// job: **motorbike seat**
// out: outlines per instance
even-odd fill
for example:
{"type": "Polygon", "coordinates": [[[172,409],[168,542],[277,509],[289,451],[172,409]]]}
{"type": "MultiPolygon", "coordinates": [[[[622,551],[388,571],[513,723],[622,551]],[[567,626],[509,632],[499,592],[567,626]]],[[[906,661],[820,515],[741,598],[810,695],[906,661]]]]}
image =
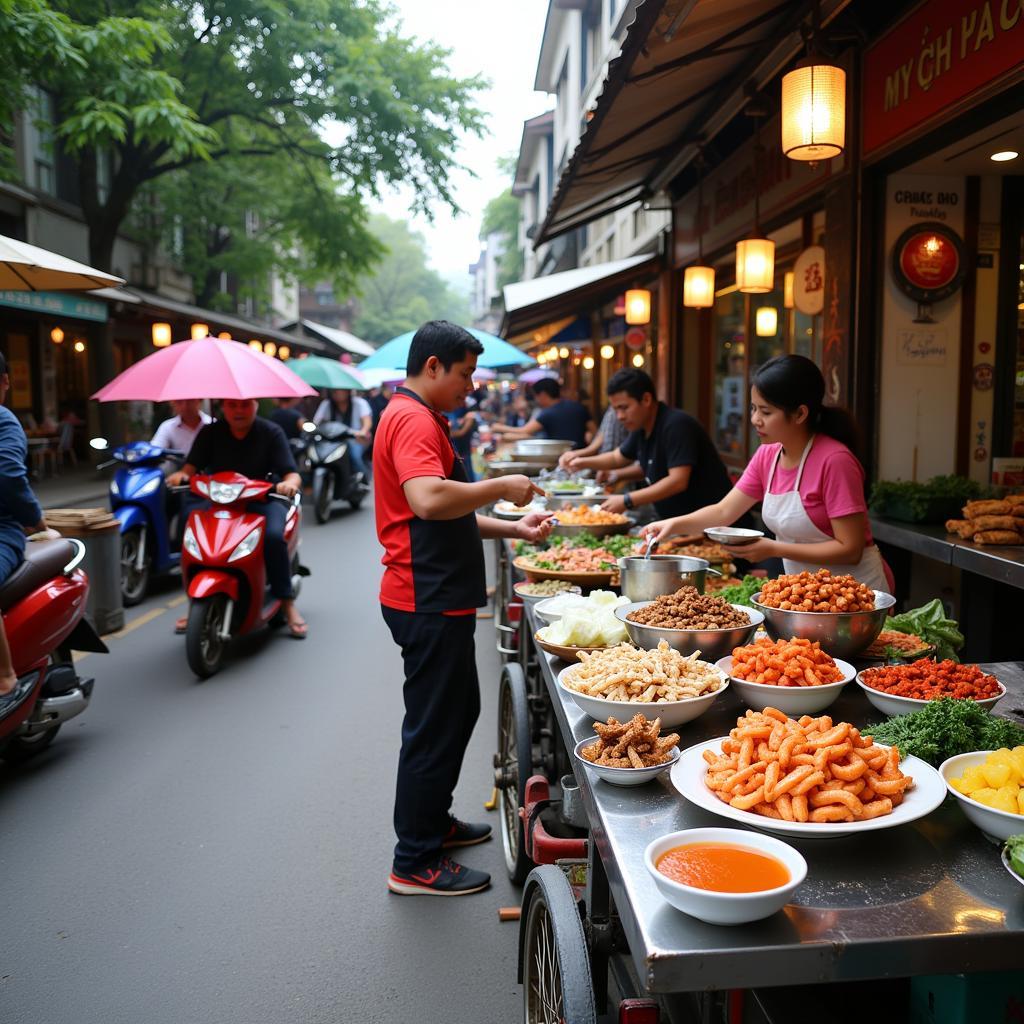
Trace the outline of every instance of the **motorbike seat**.
{"type": "Polygon", "coordinates": [[[71,562],[75,554],[76,548],[67,539],[50,539],[26,544],[25,559],[0,587],[0,611],[7,612],[19,601],[46,582],[61,574],[65,566],[71,562]]]}

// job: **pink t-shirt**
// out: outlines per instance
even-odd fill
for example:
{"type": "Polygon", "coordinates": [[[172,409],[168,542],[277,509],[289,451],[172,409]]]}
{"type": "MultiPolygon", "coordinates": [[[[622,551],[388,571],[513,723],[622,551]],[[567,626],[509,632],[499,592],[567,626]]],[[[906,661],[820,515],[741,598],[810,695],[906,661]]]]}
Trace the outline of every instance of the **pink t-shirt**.
{"type": "MultiPolygon", "coordinates": [[[[830,538],[834,536],[830,520],[867,511],[864,495],[864,473],[861,464],[851,451],[839,441],[824,435],[816,435],[804,467],[799,489],[804,508],[814,525],[830,538]]],[[[752,458],[736,485],[744,494],[758,501],[763,500],[772,465],[781,446],[777,444],[762,444],[752,458]]],[[[771,494],[779,494],[794,490],[798,468],[786,469],[780,463],[776,468],[771,488],[771,494]]],[[[872,539],[869,526],[865,522],[865,542],[871,545],[872,539]]]]}

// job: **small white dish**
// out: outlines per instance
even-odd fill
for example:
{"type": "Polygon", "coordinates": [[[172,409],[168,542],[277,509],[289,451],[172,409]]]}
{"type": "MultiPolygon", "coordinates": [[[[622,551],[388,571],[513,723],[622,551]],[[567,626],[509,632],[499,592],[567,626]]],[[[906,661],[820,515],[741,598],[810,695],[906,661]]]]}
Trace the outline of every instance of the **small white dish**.
{"type": "Polygon", "coordinates": [[[603,698],[588,696],[565,685],[566,674],[576,669],[577,665],[571,665],[560,672],[557,679],[558,683],[583,711],[596,721],[605,722],[610,715],[624,722],[639,712],[650,722],[659,717],[663,727],[675,727],[696,719],[709,710],[716,699],[726,692],[729,686],[729,679],[722,674],[722,685],[716,690],[697,697],[675,702],[614,701],[603,698]]]}
{"type": "Polygon", "coordinates": [[[708,541],[725,546],[740,547],[749,545],[765,536],[764,532],[752,529],[733,527],[715,527],[704,529],[703,534],[708,541]]]}
{"type": "Polygon", "coordinates": [[[807,864],[802,855],[787,843],[773,837],[750,831],[728,828],[699,828],[674,832],[654,840],[645,849],[644,862],[661,895],[675,908],[704,922],[720,925],[736,925],[756,921],[771,916],[787,904],[792,893],[802,884],[807,874],[807,864]],[[706,842],[731,844],[773,857],[782,862],[791,877],[786,884],[769,890],[747,893],[731,893],[702,889],[677,882],[662,874],[656,867],[658,859],[674,847],[706,842]]]}
{"type": "Polygon", "coordinates": [[[1003,865],[1007,871],[1016,881],[1022,885],[1024,885],[1024,876],[1020,875],[1010,864],[1006,848],[1004,846],[1001,852],[1000,858],[1003,865]]]}
{"type": "Polygon", "coordinates": [[[715,663],[729,678],[732,689],[749,708],[760,711],[767,707],[774,707],[791,717],[798,718],[805,714],[814,715],[830,706],[840,695],[844,687],[856,677],[856,668],[841,659],[833,659],[844,678],[838,682],[816,686],[781,686],[751,682],[731,676],[732,656],[726,656],[715,663]]]}
{"type": "MultiPolygon", "coordinates": [[[[890,717],[901,716],[920,710],[932,702],[932,700],[911,698],[894,695],[872,688],[863,681],[863,672],[859,672],[856,677],[857,682],[865,694],[869,702],[877,709],[890,717]]],[[[980,706],[990,711],[994,706],[1006,693],[1006,687],[999,682],[1000,692],[997,697],[974,701],[980,706]]],[[[868,668],[867,672],[873,671],[868,668]]]]}
{"type": "Polygon", "coordinates": [[[967,818],[987,836],[995,840],[1007,840],[1010,836],[1024,833],[1024,815],[1003,811],[988,806],[958,791],[950,785],[950,779],[961,777],[966,768],[982,765],[992,751],[978,751],[957,755],[948,759],[941,764],[938,770],[948,791],[958,802],[967,818]]]}
{"type": "Polygon", "coordinates": [[[579,763],[592,771],[601,779],[609,784],[626,787],[638,786],[651,781],[664,771],[669,770],[678,759],[681,753],[678,745],[671,748],[669,760],[661,764],[646,768],[621,768],[596,764],[587,760],[581,756],[581,749],[598,741],[597,735],[580,740],[575,746],[573,752],[574,756],[579,763]]]}

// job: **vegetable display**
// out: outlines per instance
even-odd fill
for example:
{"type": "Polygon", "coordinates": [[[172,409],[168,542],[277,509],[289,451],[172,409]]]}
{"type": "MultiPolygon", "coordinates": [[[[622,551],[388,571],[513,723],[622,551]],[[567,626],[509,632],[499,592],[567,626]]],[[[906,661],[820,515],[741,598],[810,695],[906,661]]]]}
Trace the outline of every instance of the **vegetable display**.
{"type": "Polygon", "coordinates": [[[1005,719],[991,714],[973,701],[942,697],[920,710],[904,716],[895,717],[865,729],[879,743],[898,746],[902,755],[914,755],[934,766],[953,756],[973,751],[1015,747],[1024,744],[1024,729],[1005,719]]]}
{"type": "Polygon", "coordinates": [[[980,484],[966,478],[952,475],[934,477],[925,482],[899,481],[878,481],[873,485],[869,501],[869,507],[873,513],[909,522],[941,522],[958,512],[964,503],[980,496],[982,492],[980,484]]]}
{"type": "Polygon", "coordinates": [[[747,574],[740,581],[721,588],[716,591],[716,596],[731,604],[737,604],[752,607],[750,599],[759,592],[764,584],[765,579],[747,574]]]}
{"type": "Polygon", "coordinates": [[[1006,841],[1006,846],[1007,858],[1011,866],[1018,876],[1024,879],[1024,833],[1009,837],[1006,841]]]}
{"type": "Polygon", "coordinates": [[[934,599],[923,606],[889,618],[885,624],[887,629],[920,637],[928,644],[935,647],[937,659],[958,661],[957,652],[963,647],[965,640],[955,620],[946,618],[944,609],[939,599],[934,599]]]}
{"type": "Polygon", "coordinates": [[[629,603],[628,598],[621,597],[609,591],[596,590],[586,597],[577,597],[569,595],[562,599],[565,606],[560,618],[540,631],[541,637],[547,642],[563,646],[590,647],[600,647],[616,645],[628,639],[625,627],[615,616],[614,612],[616,608],[629,603]]]}

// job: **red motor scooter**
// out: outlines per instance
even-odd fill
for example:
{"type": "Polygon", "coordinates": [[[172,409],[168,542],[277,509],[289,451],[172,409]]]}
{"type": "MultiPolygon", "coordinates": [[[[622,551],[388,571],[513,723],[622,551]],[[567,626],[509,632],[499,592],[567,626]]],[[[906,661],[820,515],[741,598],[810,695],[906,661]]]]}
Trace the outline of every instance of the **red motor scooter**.
{"type": "Polygon", "coordinates": [[[269,594],[263,553],[265,516],[247,510],[248,503],[279,499],[289,505],[284,532],[290,558],[293,594],[298,595],[302,577],[310,573],[299,562],[300,496],[292,500],[274,493],[272,482],[253,480],[236,473],[219,473],[213,476],[193,475],[190,484],[191,492],[210,501],[212,507],[192,511],[184,533],[181,560],[183,581],[190,601],[186,632],[186,652],[189,666],[199,678],[208,678],[220,669],[230,639],[280,621],[281,601],[269,594]]]}
{"type": "Polygon", "coordinates": [[[24,561],[0,587],[0,607],[18,681],[13,693],[0,698],[0,757],[13,762],[27,760],[48,746],[64,722],[82,713],[88,705],[95,681],[79,677],[70,658],[73,650],[106,653],[107,648],[84,616],[89,587],[87,576],[79,567],[85,553],[85,546],[80,540],[59,538],[28,542],[24,561]]]}

